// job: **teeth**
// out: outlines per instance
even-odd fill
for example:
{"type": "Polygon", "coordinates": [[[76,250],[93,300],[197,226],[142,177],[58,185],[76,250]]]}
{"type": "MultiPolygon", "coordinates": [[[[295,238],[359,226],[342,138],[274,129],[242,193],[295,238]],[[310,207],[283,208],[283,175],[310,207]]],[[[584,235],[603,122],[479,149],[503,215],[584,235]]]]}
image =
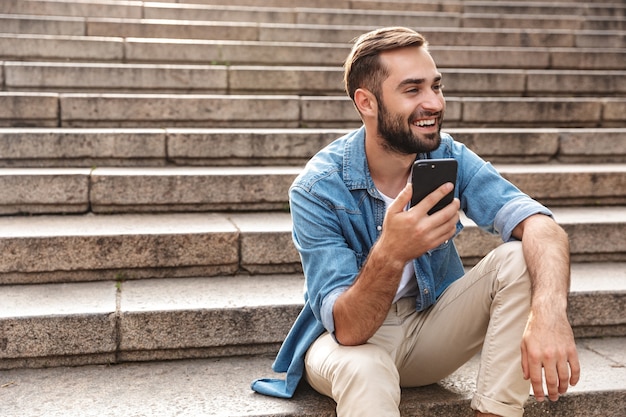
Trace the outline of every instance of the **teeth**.
{"type": "Polygon", "coordinates": [[[431,126],[435,124],[435,119],[431,119],[429,120],[421,120],[415,123],[415,125],[422,127],[427,126],[431,126]]]}

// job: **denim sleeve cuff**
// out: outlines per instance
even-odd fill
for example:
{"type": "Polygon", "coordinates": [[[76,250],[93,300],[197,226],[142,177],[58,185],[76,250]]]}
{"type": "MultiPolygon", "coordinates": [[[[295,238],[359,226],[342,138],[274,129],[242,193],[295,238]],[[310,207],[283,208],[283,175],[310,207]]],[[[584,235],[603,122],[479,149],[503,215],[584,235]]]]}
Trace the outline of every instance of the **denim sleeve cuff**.
{"type": "Polygon", "coordinates": [[[523,196],[512,200],[505,204],[497,213],[494,222],[494,228],[501,236],[503,241],[507,242],[514,239],[512,236],[513,231],[517,225],[530,216],[536,214],[542,214],[553,217],[552,212],[544,206],[527,196],[523,196]]]}
{"type": "Polygon", "coordinates": [[[337,299],[342,293],[346,291],[348,287],[339,287],[330,292],[323,300],[320,313],[321,317],[322,323],[327,331],[334,337],[335,329],[334,321],[333,312],[334,305],[337,299]]]}

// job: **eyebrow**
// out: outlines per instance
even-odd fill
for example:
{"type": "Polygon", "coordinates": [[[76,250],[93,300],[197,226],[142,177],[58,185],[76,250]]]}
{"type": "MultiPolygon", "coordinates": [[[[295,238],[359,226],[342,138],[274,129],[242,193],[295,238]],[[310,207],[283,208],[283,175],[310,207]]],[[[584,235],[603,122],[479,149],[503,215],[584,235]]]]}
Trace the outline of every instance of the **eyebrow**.
{"type": "MultiPolygon", "coordinates": [[[[424,84],[427,80],[424,78],[409,78],[404,80],[399,83],[398,88],[402,88],[403,86],[410,85],[419,85],[424,84]]],[[[443,75],[439,74],[434,78],[433,82],[437,82],[441,81],[443,75]]]]}

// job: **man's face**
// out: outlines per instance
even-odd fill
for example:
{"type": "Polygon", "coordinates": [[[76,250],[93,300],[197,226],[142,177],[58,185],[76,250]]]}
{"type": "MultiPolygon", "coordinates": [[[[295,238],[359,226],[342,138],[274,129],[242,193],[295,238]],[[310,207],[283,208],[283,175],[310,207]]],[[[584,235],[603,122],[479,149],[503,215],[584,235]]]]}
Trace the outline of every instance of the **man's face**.
{"type": "Polygon", "coordinates": [[[390,75],[382,84],[382,97],[376,97],[378,104],[378,132],[390,150],[404,154],[424,153],[437,149],[441,141],[440,134],[445,107],[445,100],[442,93],[441,75],[437,70],[433,60],[427,52],[420,48],[410,47],[384,52],[381,56],[382,63],[388,67],[390,75]]]}

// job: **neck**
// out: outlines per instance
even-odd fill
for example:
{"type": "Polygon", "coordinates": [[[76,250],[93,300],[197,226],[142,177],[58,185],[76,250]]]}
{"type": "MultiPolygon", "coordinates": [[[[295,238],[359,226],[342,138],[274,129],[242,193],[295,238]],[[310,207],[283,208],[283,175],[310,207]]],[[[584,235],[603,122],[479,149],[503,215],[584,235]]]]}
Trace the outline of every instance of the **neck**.
{"type": "Polygon", "coordinates": [[[373,180],[379,191],[391,198],[395,198],[406,185],[411,171],[411,168],[416,156],[415,154],[401,154],[393,151],[384,146],[382,138],[369,136],[366,132],[365,147],[366,155],[370,172],[373,180]]]}

